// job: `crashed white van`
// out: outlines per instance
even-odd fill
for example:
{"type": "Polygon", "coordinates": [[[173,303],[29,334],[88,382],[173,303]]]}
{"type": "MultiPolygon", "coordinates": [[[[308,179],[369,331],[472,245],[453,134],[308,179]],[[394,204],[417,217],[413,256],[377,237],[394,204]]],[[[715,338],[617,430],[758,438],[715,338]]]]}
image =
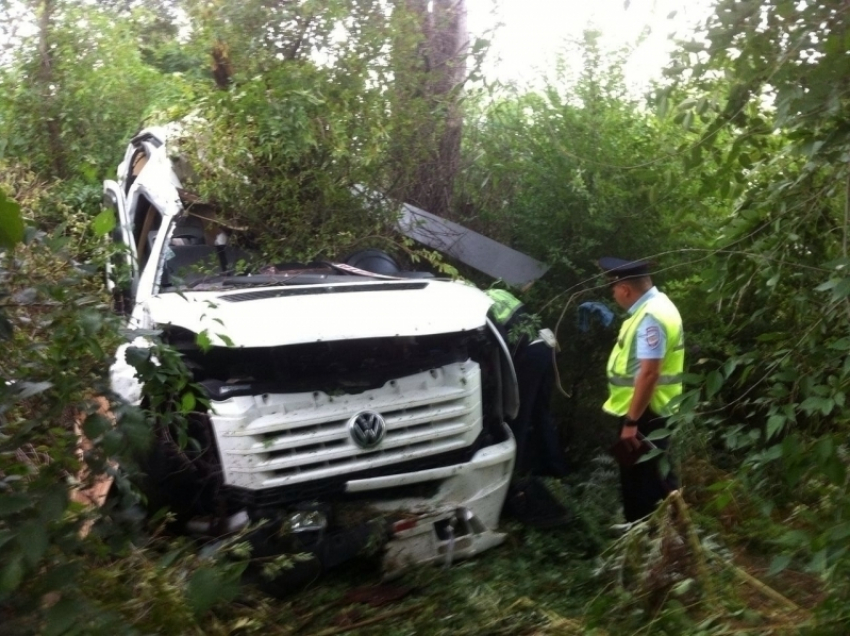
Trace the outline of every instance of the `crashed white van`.
{"type": "MultiPolygon", "coordinates": [[[[150,128],[133,138],[118,169],[118,180],[104,183],[105,201],[119,221],[112,238],[127,248],[118,257],[131,273],[119,281],[113,267],[112,290],[128,317],[129,327],[142,333],[159,330],[164,341],[179,351],[211,406],[189,416],[189,434],[197,442],[180,447],[169,430],[158,431],[153,451],[143,460],[144,490],[152,507],[169,506],[188,530],[211,535],[232,531],[250,521],[271,520],[254,547],[269,555],[289,550],[311,554],[305,577],[352,557],[367,546],[382,545],[384,570],[390,574],[412,563],[440,562],[472,556],[503,541],[497,526],[513,468],[515,444],[505,420],[517,412],[516,378],[504,341],[486,316],[492,301],[477,288],[416,273],[375,274],[349,265],[324,264],[292,269],[260,266],[237,243],[182,186],[167,148],[166,129],[150,128]]],[[[126,358],[126,346],[119,350],[112,371],[113,389],[130,402],[143,401],[143,390],[126,358]]],[[[142,334],[132,345],[150,345],[142,334]]]]}

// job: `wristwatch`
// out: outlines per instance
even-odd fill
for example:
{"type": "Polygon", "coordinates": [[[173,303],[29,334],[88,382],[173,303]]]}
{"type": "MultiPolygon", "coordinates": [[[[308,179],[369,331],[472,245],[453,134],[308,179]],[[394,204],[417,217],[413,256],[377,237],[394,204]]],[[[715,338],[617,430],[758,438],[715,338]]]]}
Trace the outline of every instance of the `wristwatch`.
{"type": "Polygon", "coordinates": [[[636,427],[638,426],[638,422],[627,415],[625,416],[624,417],[623,426],[626,427],[636,427]]]}

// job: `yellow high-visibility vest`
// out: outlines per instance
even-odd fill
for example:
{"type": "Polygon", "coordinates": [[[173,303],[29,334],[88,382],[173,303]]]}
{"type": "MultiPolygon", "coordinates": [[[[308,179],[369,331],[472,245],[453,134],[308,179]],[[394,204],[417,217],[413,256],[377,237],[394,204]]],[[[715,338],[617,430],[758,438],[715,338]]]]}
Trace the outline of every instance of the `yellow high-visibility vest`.
{"type": "Polygon", "coordinates": [[[617,342],[609,357],[607,368],[609,388],[609,397],[603,406],[603,410],[614,415],[621,416],[627,414],[634,392],[636,372],[628,369],[634,369],[635,339],[639,324],[646,315],[651,315],[666,332],[667,350],[661,363],[660,376],[649,405],[651,410],[661,416],[670,416],[675,409],[670,404],[671,400],[682,393],[682,376],[684,368],[684,333],[680,315],[676,307],[665,294],[659,293],[646,301],[621,327],[617,342]]]}
{"type": "Polygon", "coordinates": [[[523,303],[508,291],[500,289],[489,289],[485,292],[494,302],[492,309],[494,317],[498,324],[502,325],[506,325],[523,303]]]}

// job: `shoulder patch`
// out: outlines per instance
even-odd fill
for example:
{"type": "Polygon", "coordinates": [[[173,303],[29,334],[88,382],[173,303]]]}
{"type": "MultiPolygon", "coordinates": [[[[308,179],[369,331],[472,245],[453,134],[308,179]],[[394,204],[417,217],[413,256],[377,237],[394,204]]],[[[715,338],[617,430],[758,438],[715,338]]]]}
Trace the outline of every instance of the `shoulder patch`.
{"type": "Polygon", "coordinates": [[[659,327],[653,325],[646,328],[645,335],[647,347],[648,346],[653,349],[658,347],[660,340],[660,336],[659,327]]]}

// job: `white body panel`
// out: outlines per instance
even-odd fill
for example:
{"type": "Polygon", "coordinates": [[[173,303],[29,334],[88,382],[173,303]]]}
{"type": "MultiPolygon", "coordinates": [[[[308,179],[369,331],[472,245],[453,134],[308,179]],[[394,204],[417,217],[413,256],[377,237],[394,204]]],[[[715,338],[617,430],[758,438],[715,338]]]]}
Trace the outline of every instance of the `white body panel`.
{"type": "Polygon", "coordinates": [[[269,347],[312,342],[402,336],[420,336],[473,330],[484,326],[486,313],[492,301],[479,290],[460,283],[441,281],[355,281],[351,283],[340,283],[324,286],[298,286],[298,295],[274,297],[276,293],[286,294],[292,287],[241,288],[233,291],[164,293],[150,298],[147,304],[149,316],[153,323],[180,326],[197,334],[206,331],[213,344],[227,346],[218,334],[225,333],[235,347],[269,347]],[[255,296],[253,300],[233,301],[237,298],[255,296]],[[404,289],[412,284],[421,285],[421,289],[404,289]]]}

